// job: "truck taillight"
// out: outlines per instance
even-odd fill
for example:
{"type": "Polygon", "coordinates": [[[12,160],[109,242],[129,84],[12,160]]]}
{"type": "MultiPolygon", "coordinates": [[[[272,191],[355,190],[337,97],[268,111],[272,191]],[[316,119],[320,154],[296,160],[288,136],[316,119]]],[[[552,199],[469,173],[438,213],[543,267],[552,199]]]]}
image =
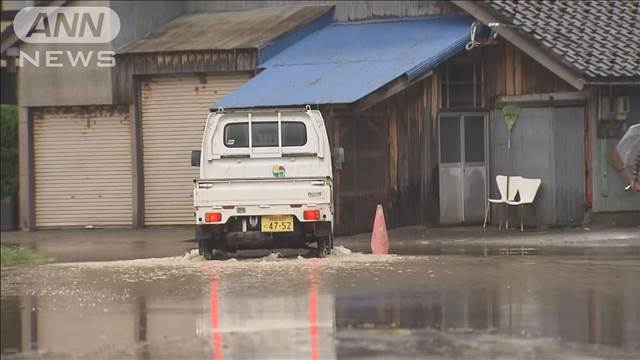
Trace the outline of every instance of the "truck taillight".
{"type": "Polygon", "coordinates": [[[211,223],[221,222],[222,218],[221,213],[219,212],[209,212],[205,214],[205,220],[206,222],[211,223]]]}
{"type": "Polygon", "coordinates": [[[319,220],[320,218],[320,211],[318,210],[306,210],[303,212],[303,216],[304,220],[319,220]]]}

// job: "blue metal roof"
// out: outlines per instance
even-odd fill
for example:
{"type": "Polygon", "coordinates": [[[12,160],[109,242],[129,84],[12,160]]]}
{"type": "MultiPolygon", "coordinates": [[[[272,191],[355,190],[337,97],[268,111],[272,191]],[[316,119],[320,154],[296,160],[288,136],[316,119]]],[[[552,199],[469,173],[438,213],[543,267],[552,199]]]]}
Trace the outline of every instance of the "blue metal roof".
{"type": "Polygon", "coordinates": [[[448,16],[397,20],[340,23],[334,23],[315,32],[295,43],[259,66],[263,71],[212,107],[242,108],[318,104],[341,104],[354,102],[400,76],[406,75],[410,79],[417,77],[463,49],[469,38],[469,31],[473,18],[469,16],[448,16]]]}

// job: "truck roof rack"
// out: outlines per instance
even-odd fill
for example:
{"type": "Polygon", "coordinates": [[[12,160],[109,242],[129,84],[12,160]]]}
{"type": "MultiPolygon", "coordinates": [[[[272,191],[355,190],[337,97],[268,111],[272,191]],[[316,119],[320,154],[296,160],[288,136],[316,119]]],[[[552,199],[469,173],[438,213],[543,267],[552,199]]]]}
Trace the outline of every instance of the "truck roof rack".
{"type": "Polygon", "coordinates": [[[313,109],[310,105],[306,105],[303,107],[298,106],[284,107],[267,107],[245,108],[233,108],[227,109],[220,107],[216,108],[212,107],[209,110],[210,113],[222,113],[245,112],[249,111],[254,112],[279,112],[302,111],[308,111],[313,109]]]}

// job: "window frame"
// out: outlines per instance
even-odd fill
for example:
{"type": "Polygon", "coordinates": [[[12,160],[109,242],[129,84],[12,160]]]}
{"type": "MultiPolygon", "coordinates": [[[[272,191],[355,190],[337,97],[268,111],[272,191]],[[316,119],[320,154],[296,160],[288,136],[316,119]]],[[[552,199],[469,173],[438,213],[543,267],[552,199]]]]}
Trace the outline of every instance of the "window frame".
{"type": "Polygon", "coordinates": [[[484,62],[480,59],[459,59],[448,62],[444,65],[439,78],[440,82],[438,89],[439,93],[439,105],[441,109],[451,110],[456,109],[483,109],[485,105],[484,72],[484,62]],[[463,105],[451,106],[451,87],[460,85],[469,85],[472,87],[473,99],[471,104],[467,105],[463,105]],[[454,66],[465,65],[473,67],[473,74],[471,80],[451,80],[450,69],[454,66]]]}
{"type": "Polygon", "coordinates": [[[230,149],[238,149],[249,148],[250,144],[250,140],[248,132],[249,132],[249,126],[248,122],[232,122],[225,125],[223,129],[222,140],[223,146],[230,149]],[[239,125],[245,125],[247,133],[247,146],[228,146],[227,141],[228,140],[227,135],[228,127],[234,125],[232,126],[239,125]]]}
{"type": "Polygon", "coordinates": [[[249,121],[231,122],[224,125],[222,137],[222,143],[225,148],[232,149],[247,149],[254,148],[258,149],[286,147],[288,148],[303,147],[307,145],[309,140],[307,125],[305,122],[301,121],[287,120],[289,121],[251,121],[252,125],[266,123],[275,124],[278,129],[278,144],[271,146],[254,146],[253,141],[252,126],[249,126],[249,121]],[[297,123],[302,124],[304,131],[304,144],[286,145],[282,142],[283,140],[282,124],[286,124],[287,123],[297,123]],[[226,137],[227,133],[227,128],[231,125],[246,125],[247,136],[248,146],[228,146],[226,137]],[[277,126],[280,122],[281,126],[277,126]]]}

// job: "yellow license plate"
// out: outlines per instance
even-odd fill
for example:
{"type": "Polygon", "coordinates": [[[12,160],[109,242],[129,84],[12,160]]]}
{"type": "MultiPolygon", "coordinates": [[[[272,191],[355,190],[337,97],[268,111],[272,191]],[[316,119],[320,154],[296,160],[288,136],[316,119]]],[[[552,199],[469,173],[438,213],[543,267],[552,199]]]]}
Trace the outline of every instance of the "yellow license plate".
{"type": "Polygon", "coordinates": [[[292,232],[294,227],[293,216],[291,215],[278,215],[274,216],[261,216],[261,232],[292,232]]]}

